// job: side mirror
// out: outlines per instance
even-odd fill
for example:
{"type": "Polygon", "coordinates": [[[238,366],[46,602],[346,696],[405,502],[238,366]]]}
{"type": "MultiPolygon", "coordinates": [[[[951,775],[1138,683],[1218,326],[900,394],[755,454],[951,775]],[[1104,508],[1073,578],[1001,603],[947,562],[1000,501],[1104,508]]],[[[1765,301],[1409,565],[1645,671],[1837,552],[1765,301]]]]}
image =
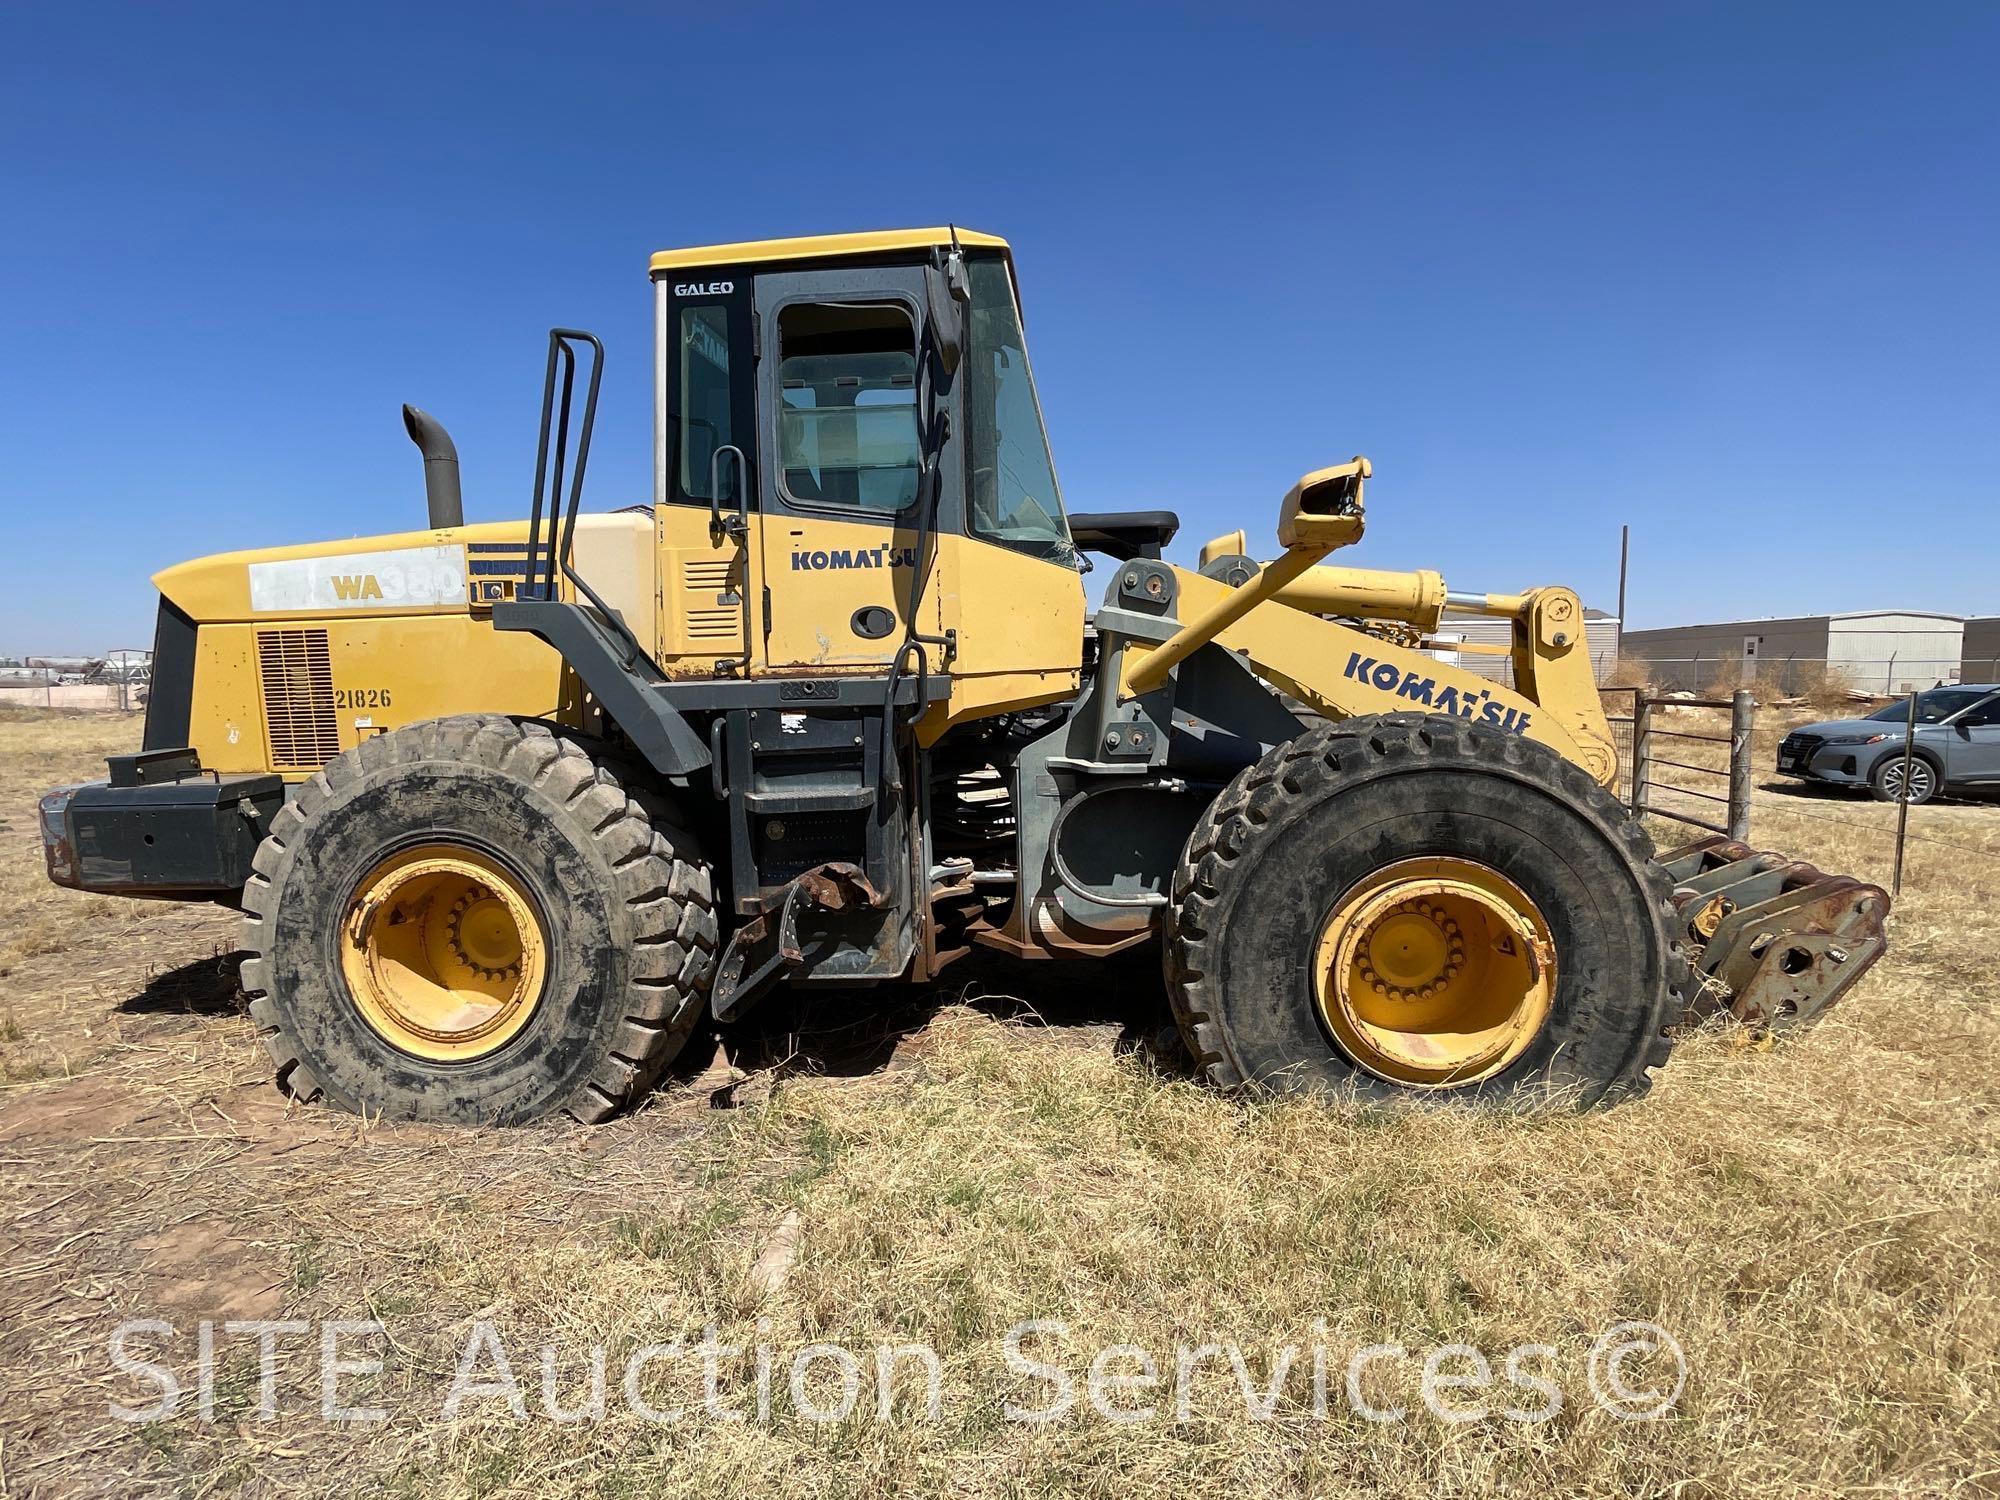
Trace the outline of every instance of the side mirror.
{"type": "Polygon", "coordinates": [[[964,334],[964,309],[970,299],[969,282],[962,253],[954,247],[943,259],[943,264],[931,264],[925,270],[926,316],[930,342],[945,377],[953,375],[962,359],[964,334]]]}

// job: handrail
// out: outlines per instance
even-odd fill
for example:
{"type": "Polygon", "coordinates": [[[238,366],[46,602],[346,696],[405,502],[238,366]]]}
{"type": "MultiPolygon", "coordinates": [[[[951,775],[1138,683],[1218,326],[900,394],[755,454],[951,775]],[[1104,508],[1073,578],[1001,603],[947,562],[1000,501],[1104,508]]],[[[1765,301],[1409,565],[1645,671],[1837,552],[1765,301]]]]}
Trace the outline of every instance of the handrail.
{"type": "Polygon", "coordinates": [[[554,602],[559,596],[557,570],[624,641],[627,666],[639,659],[650,660],[649,648],[638,640],[622,617],[573,567],[574,538],[600,391],[604,352],[602,342],[588,331],[558,327],[550,329],[524,581],[527,596],[554,602]],[[571,470],[569,439],[578,359],[576,343],[588,344],[593,354],[571,470]],[[548,543],[544,552],[541,540],[545,498],[548,518],[548,543]],[[569,483],[567,505],[562,494],[566,470],[569,483]]]}

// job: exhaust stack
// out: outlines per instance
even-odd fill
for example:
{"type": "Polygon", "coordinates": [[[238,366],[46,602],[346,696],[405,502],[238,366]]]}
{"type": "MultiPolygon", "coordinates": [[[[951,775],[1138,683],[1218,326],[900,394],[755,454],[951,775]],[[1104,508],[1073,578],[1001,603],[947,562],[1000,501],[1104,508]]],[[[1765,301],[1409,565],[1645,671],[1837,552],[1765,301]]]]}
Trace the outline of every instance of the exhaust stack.
{"type": "Polygon", "coordinates": [[[404,404],[402,411],[406,431],[423,454],[429,521],[432,528],[455,528],[464,524],[458,457],[454,444],[442,424],[427,413],[409,404],[404,404]]]}

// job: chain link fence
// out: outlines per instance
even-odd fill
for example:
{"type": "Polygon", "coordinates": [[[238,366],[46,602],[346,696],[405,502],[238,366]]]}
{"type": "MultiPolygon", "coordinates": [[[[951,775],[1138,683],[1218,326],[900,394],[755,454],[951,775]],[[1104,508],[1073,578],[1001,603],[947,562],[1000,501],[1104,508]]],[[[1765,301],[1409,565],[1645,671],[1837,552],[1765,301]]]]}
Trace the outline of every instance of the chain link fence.
{"type": "Polygon", "coordinates": [[[1883,699],[1942,684],[2000,682],[2000,660],[1916,655],[1892,655],[1876,658],[1826,658],[1774,653],[1752,656],[1738,654],[1664,658],[1625,654],[1611,673],[1599,672],[1599,680],[1635,685],[1642,682],[1657,692],[1679,691],[1725,696],[1739,687],[1752,687],[1761,699],[1854,695],[1883,699]]]}
{"type": "Polygon", "coordinates": [[[147,680],[124,675],[74,681],[55,673],[42,674],[38,679],[27,676],[26,669],[4,669],[9,680],[0,680],[0,707],[85,711],[140,712],[144,708],[148,685],[147,680]]]}

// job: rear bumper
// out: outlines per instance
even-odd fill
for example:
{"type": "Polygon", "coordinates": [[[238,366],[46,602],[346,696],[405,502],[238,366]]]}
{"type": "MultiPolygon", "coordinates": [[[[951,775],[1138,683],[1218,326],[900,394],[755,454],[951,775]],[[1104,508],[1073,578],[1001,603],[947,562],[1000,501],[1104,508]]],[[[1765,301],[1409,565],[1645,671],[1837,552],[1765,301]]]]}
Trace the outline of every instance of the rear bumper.
{"type": "Polygon", "coordinates": [[[223,774],[203,771],[193,750],[171,750],[110,758],[109,779],[56,789],[40,799],[40,824],[48,876],[57,885],[105,894],[201,899],[235,895],[249,877],[251,860],[274,815],[285,803],[282,778],[270,773],[223,774]]]}

